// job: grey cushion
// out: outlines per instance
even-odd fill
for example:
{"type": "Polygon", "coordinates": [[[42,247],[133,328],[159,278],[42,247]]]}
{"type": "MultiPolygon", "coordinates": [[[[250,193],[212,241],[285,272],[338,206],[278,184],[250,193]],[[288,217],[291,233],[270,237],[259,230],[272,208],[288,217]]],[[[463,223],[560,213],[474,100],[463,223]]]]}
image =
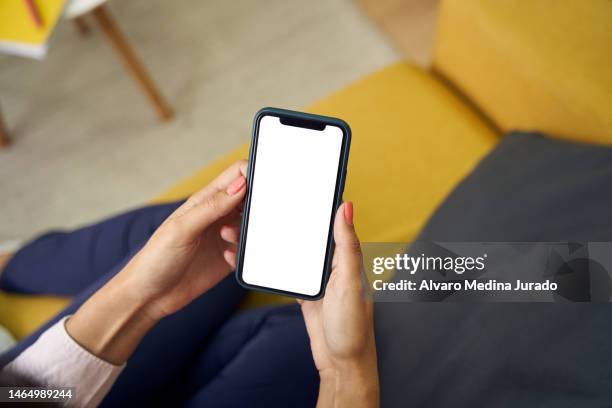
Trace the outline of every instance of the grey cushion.
{"type": "MultiPolygon", "coordinates": [[[[430,407],[539,407],[612,406],[612,306],[608,304],[533,304],[379,303],[374,307],[383,407],[425,406],[430,407]]],[[[612,241],[612,148],[559,141],[539,135],[515,132],[507,135],[500,143],[449,196],[433,215],[417,240],[437,241],[612,241]]]]}

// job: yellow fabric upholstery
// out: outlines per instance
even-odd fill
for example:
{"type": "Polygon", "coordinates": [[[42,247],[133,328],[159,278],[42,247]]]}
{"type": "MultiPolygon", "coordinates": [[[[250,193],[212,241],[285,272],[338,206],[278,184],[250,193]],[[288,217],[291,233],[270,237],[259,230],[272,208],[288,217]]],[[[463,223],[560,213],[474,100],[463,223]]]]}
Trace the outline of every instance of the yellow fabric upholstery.
{"type": "Polygon", "coordinates": [[[18,339],[23,338],[36,329],[51,317],[60,311],[69,303],[69,299],[55,297],[43,296],[32,296],[11,294],[0,292],[0,325],[3,325],[14,336],[18,339]]]}
{"type": "MultiPolygon", "coordinates": [[[[355,222],[362,241],[405,242],[413,239],[430,214],[445,196],[495,144],[498,138],[495,132],[467,105],[432,75],[408,63],[400,63],[386,68],[357,82],[311,106],[308,111],[342,118],[350,124],[353,134],[344,198],[355,202],[355,222]]],[[[5,299],[2,309],[20,312],[0,314],[0,323],[10,328],[17,336],[21,336],[55,313],[62,303],[56,299],[38,299],[13,296],[5,299]],[[30,300],[38,303],[29,305],[30,300]]],[[[242,145],[215,162],[206,166],[155,199],[157,202],[174,200],[188,196],[208,183],[225,168],[238,159],[247,158],[249,140],[242,145]]],[[[253,292],[248,296],[245,307],[292,301],[291,299],[253,292]]]]}
{"type": "Polygon", "coordinates": [[[612,144],[612,0],[567,0],[560,2],[549,0],[516,1],[510,0],[445,0],[440,8],[434,63],[435,68],[449,79],[502,129],[536,130],[573,140],[612,144]]]}

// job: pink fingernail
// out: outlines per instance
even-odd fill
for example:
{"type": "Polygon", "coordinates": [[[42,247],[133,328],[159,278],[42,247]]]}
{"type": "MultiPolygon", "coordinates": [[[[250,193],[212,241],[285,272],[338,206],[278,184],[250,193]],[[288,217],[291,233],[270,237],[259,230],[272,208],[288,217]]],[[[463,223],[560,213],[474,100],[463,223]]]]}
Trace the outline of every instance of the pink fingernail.
{"type": "Polygon", "coordinates": [[[234,195],[241,191],[246,184],[246,180],[244,176],[240,176],[231,183],[228,187],[226,191],[228,195],[234,195]]]}
{"type": "Polygon", "coordinates": [[[353,203],[350,201],[348,201],[344,203],[344,214],[345,220],[348,225],[352,225],[353,223],[353,203]]]}

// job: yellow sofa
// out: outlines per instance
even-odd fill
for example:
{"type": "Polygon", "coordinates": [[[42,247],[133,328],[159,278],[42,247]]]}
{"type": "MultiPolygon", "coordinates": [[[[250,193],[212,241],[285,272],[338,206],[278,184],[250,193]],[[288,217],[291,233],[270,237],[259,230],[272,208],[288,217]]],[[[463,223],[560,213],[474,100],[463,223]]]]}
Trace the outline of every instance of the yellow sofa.
{"type": "MultiPolygon", "coordinates": [[[[310,112],[340,117],[352,125],[353,135],[345,198],[355,201],[355,217],[359,235],[363,241],[408,242],[414,237],[431,213],[449,192],[498,141],[503,131],[512,129],[537,130],[568,139],[608,144],[612,143],[612,2],[605,0],[568,0],[559,4],[549,0],[518,1],[498,0],[447,0],[442,3],[432,69],[424,70],[406,62],[395,64],[372,74],[306,108],[310,112]]],[[[37,297],[0,293],[0,322],[19,338],[26,335],[63,307],[69,300],[49,297],[37,297]]],[[[157,197],[156,202],[178,199],[198,190],[234,160],[247,157],[248,140],[242,145],[157,197]]],[[[288,300],[270,295],[250,294],[245,307],[288,300]]]]}

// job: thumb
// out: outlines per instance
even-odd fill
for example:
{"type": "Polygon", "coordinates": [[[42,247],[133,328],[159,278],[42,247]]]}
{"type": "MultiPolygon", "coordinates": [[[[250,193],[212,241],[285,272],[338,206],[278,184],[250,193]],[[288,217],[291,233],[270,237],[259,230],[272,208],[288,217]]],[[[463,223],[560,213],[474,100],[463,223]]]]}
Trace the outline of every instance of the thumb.
{"type": "Polygon", "coordinates": [[[335,249],[340,273],[359,274],[362,266],[362,256],[360,244],[353,223],[353,202],[345,202],[338,208],[335,219],[334,228],[334,238],[336,247],[335,249]]]}
{"type": "Polygon", "coordinates": [[[197,201],[192,203],[186,211],[177,219],[184,226],[182,230],[186,232],[189,237],[195,237],[201,235],[207,227],[223,217],[227,215],[241,203],[245,194],[246,178],[241,175],[235,179],[225,190],[216,190],[204,196],[198,197],[197,201]]]}

